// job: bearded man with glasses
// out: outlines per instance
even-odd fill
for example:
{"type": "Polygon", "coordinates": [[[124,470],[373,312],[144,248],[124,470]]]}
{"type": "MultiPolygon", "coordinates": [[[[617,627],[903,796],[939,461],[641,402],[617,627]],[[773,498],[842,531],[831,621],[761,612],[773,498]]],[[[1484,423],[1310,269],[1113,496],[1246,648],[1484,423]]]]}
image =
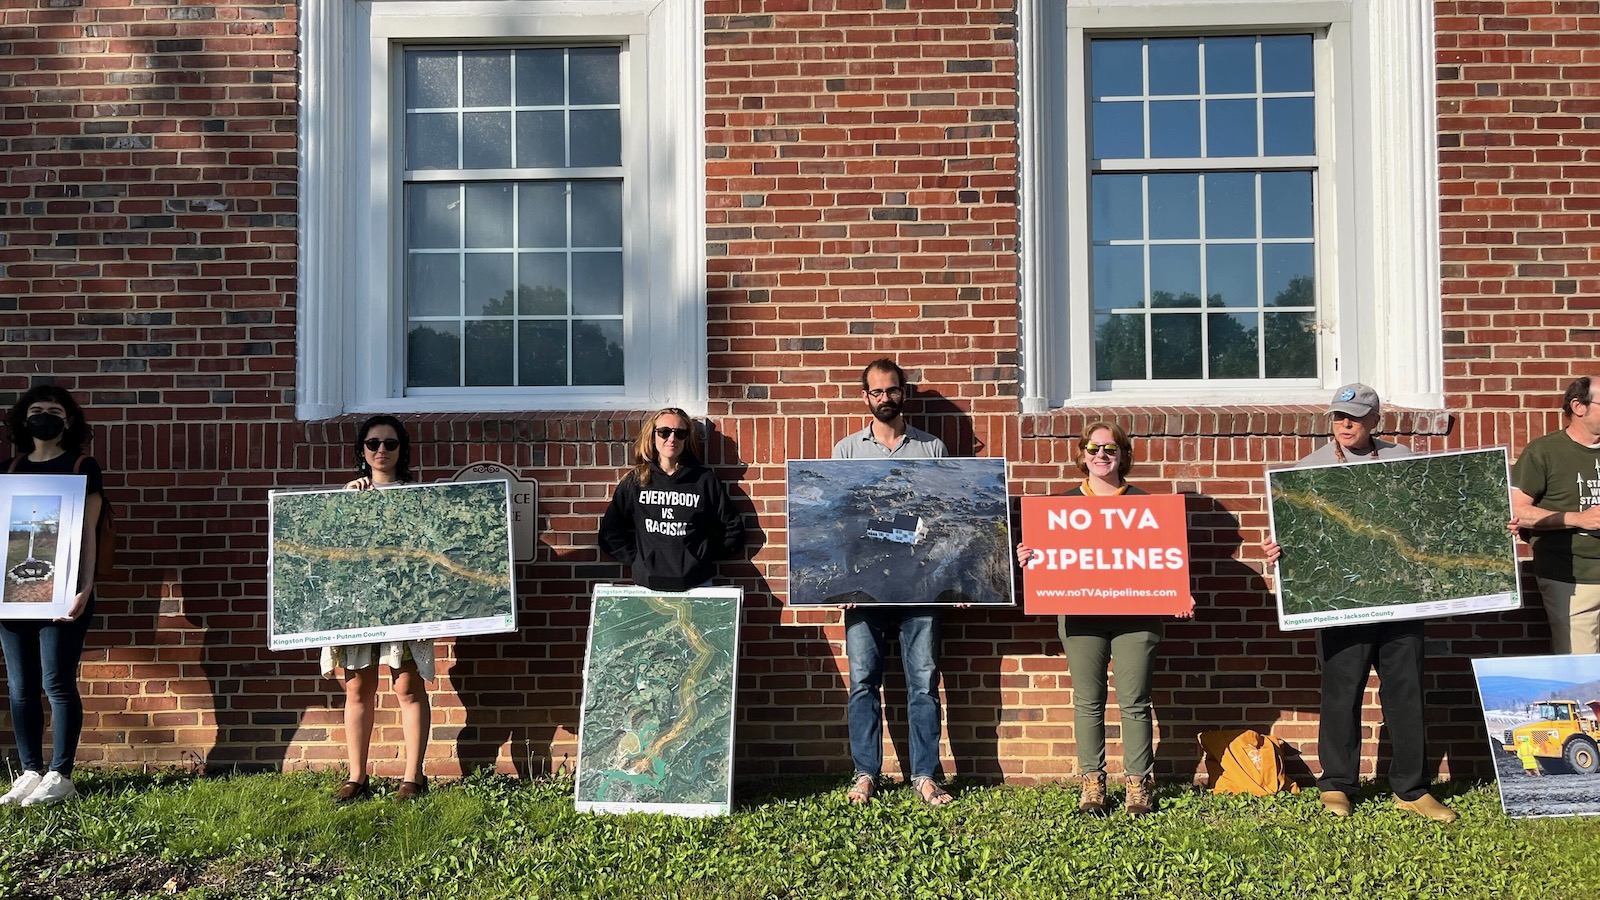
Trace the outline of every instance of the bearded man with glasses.
{"type": "MultiPolygon", "coordinates": [[[[919,797],[930,805],[942,805],[954,799],[932,778],[938,765],[941,724],[938,663],[940,612],[936,607],[905,606],[858,608],[852,604],[844,606],[850,684],[847,716],[855,775],[847,796],[853,804],[868,804],[876,793],[882,762],[882,715],[881,692],[883,660],[892,630],[898,633],[907,685],[912,784],[919,797]]],[[[902,415],[904,401],[910,393],[904,372],[892,359],[882,358],[871,362],[862,373],[863,399],[872,418],[865,428],[840,440],[832,450],[834,459],[924,459],[948,457],[948,450],[938,437],[908,425],[902,415]]]]}

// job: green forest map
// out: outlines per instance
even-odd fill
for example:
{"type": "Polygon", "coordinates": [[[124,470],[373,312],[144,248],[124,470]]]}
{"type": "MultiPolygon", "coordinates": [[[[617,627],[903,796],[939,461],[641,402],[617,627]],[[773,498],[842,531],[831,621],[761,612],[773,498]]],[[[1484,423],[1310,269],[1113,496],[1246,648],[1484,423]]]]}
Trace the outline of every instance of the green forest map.
{"type": "Polygon", "coordinates": [[[726,812],[731,799],[731,762],[737,640],[740,606],[738,594],[708,597],[601,587],[595,593],[581,722],[576,797],[580,810],[591,805],[636,805],[670,812],[673,805],[692,804],[713,812],[726,812]]]}
{"type": "Polygon", "coordinates": [[[1275,538],[1282,548],[1279,570],[1281,614],[1285,616],[1421,604],[1507,594],[1516,599],[1518,587],[1514,547],[1506,527],[1511,514],[1505,451],[1496,449],[1382,460],[1373,463],[1272,471],[1268,475],[1275,538]]]}
{"type": "Polygon", "coordinates": [[[272,496],[271,527],[272,638],[276,647],[290,636],[508,616],[514,612],[505,482],[491,481],[407,486],[379,490],[282,493],[272,496]]]}

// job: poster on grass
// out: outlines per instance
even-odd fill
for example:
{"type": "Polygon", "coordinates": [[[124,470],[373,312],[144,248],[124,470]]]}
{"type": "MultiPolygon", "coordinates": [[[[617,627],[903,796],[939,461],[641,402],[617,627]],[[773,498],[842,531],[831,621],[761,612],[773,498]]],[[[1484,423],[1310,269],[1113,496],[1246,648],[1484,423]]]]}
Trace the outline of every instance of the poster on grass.
{"type": "Polygon", "coordinates": [[[1600,654],[1473,659],[1473,666],[1504,813],[1514,817],[1600,816],[1600,654]]]}
{"type": "Polygon", "coordinates": [[[1270,530],[1283,551],[1276,568],[1280,628],[1295,630],[1387,620],[1414,619],[1515,609],[1520,606],[1515,540],[1506,528],[1511,516],[1507,457],[1504,448],[1408,456],[1368,463],[1267,470],[1270,530]]]}
{"type": "Polygon", "coordinates": [[[735,587],[708,587],[682,593],[658,592],[635,586],[598,585],[594,592],[585,667],[575,792],[579,812],[617,813],[655,812],[686,816],[726,815],[731,809],[733,744],[738,643],[742,590],[735,587]]]}
{"type": "Polygon", "coordinates": [[[1188,528],[1184,497],[1176,495],[1123,495],[1111,496],[1072,496],[1026,497],[1022,499],[1022,544],[1033,550],[1031,560],[1023,566],[1024,611],[1031,614],[1098,615],[1182,615],[1193,607],[1189,576],[1188,528]]]}
{"type": "Polygon", "coordinates": [[[1012,544],[1004,458],[942,458],[938,459],[879,459],[791,460],[787,462],[788,603],[792,606],[844,605],[872,606],[919,605],[1014,605],[1012,544]]]}
{"type": "Polygon", "coordinates": [[[516,628],[507,482],[498,481],[402,485],[365,491],[343,490],[274,493],[269,496],[269,647],[278,649],[511,632],[516,628]]]}
{"type": "Polygon", "coordinates": [[[0,584],[0,620],[46,620],[60,618],[69,614],[77,591],[78,562],[82,544],[86,481],[83,475],[13,474],[0,479],[0,512],[5,514],[8,530],[3,580],[0,584]]]}

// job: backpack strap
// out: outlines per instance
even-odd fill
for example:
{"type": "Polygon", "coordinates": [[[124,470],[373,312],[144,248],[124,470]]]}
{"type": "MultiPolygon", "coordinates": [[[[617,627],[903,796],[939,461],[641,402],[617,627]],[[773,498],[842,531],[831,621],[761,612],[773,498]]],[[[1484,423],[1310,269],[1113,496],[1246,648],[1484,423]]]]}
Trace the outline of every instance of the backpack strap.
{"type": "Polygon", "coordinates": [[[12,457],[7,468],[7,473],[14,473],[24,456],[20,454],[12,457]]]}
{"type": "Polygon", "coordinates": [[[82,474],[80,470],[85,460],[88,459],[88,454],[81,454],[74,463],[72,473],[76,475],[82,474]]]}

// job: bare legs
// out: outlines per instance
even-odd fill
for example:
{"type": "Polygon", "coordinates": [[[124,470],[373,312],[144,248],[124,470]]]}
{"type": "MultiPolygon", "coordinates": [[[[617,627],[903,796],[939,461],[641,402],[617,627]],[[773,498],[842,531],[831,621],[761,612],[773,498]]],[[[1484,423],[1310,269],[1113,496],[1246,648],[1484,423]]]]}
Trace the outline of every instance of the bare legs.
{"type": "Polygon", "coordinates": [[[425,681],[417,671],[413,661],[407,660],[406,665],[393,678],[393,690],[400,703],[406,762],[405,780],[419,784],[423,783],[423,769],[425,750],[431,723],[431,710],[425,681]]]}
{"type": "MultiPolygon", "coordinates": [[[[362,669],[345,669],[346,702],[345,707],[345,728],[350,780],[364,784],[370,775],[369,752],[375,716],[378,679],[378,665],[362,669]]],[[[393,673],[393,692],[400,702],[405,755],[405,781],[422,782],[426,745],[431,723],[431,711],[425,681],[418,672],[413,660],[407,659],[400,669],[393,673]]]]}

